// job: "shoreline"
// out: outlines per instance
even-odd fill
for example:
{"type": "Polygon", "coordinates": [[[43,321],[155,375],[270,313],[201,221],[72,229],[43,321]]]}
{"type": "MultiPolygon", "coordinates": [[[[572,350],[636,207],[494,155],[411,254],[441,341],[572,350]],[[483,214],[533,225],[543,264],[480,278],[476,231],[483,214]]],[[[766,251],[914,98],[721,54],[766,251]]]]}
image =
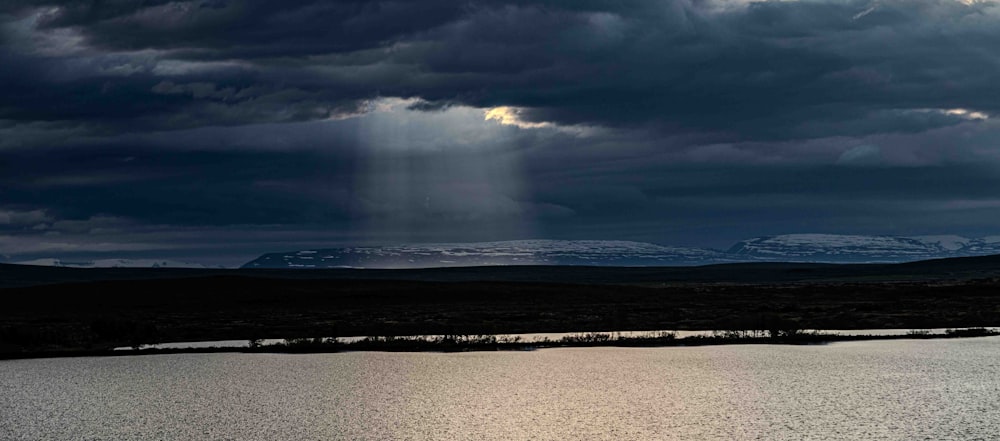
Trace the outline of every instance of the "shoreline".
{"type": "MultiPolygon", "coordinates": [[[[669,346],[683,345],[827,342],[846,341],[856,337],[834,336],[779,338],[784,336],[853,330],[875,334],[884,329],[939,333],[945,329],[989,327],[1000,325],[1000,278],[951,282],[775,284],[741,285],[697,284],[678,286],[659,286],[486,282],[347,281],[233,278],[116,281],[0,290],[6,302],[0,313],[0,358],[29,358],[43,356],[110,355],[113,348],[141,348],[163,342],[193,343],[203,346],[244,346],[275,343],[294,337],[341,337],[337,343],[309,350],[319,353],[352,350],[415,350],[419,351],[508,350],[570,345],[669,346]],[[383,341],[354,344],[353,340],[387,335],[438,338],[449,336],[493,336],[500,341],[472,342],[383,341]],[[537,342],[542,337],[558,340],[569,332],[610,334],[596,342],[537,342]],[[678,332],[672,339],[621,340],[618,336],[643,337],[658,331],[678,332]],[[686,339],[690,332],[714,332],[727,338],[686,339]],[[521,335],[521,342],[502,340],[521,335]],[[530,336],[524,334],[563,334],[530,336]]],[[[290,352],[287,348],[271,347],[270,352],[290,352]]],[[[229,347],[215,352],[242,350],[229,347]]]]}
{"type": "Polygon", "coordinates": [[[50,350],[0,353],[0,361],[51,358],[106,357],[152,355],[227,353],[260,354],[312,354],[354,352],[431,352],[444,353],[498,351],[528,351],[555,348],[621,347],[630,348],[693,347],[731,345],[823,345],[840,342],[898,340],[935,340],[1000,336],[1000,331],[984,328],[950,329],[942,334],[925,333],[919,330],[900,335],[844,335],[815,333],[772,336],[740,336],[722,333],[709,336],[692,336],[677,338],[671,333],[651,334],[647,336],[615,338],[605,333],[585,333],[567,336],[560,339],[528,342],[515,339],[499,339],[494,336],[457,335],[432,338],[414,337],[371,337],[351,342],[342,342],[332,338],[308,338],[290,339],[280,343],[243,347],[148,348],[127,350],[114,349],[50,350]]]}

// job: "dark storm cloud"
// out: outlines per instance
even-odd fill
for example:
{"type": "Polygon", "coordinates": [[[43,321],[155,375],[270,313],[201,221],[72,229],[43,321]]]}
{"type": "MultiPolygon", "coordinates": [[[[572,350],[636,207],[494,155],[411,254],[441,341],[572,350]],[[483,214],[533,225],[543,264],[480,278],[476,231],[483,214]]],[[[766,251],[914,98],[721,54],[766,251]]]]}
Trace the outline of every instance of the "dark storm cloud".
{"type": "Polygon", "coordinates": [[[212,225],[301,222],[343,217],[350,207],[348,200],[337,201],[337,196],[350,189],[354,172],[349,155],[329,159],[315,154],[288,155],[276,152],[228,152],[194,151],[182,155],[163,150],[90,146],[57,152],[35,150],[1,155],[3,174],[0,180],[4,188],[4,202],[18,206],[29,206],[38,201],[54,207],[48,212],[58,218],[81,219],[108,213],[145,222],[159,223],[212,225]],[[314,200],[322,196],[322,205],[314,200]]]}
{"type": "Polygon", "coordinates": [[[927,110],[966,108],[988,113],[996,111],[1000,88],[994,78],[1000,34],[996,4],[938,0],[865,2],[745,2],[732,1],[608,2],[299,1],[287,2],[195,1],[185,2],[35,2],[8,5],[7,47],[2,60],[14,68],[6,73],[2,118],[17,120],[84,120],[102,125],[179,127],[318,119],[359,111],[362,101],[377,96],[419,97],[428,102],[414,108],[436,108],[451,104],[525,107],[523,118],[567,124],[644,127],[667,131],[710,132],[732,139],[783,139],[888,132],[912,132],[955,123],[955,119],[929,117],[927,110]]]}
{"type": "MultiPolygon", "coordinates": [[[[988,235],[1000,211],[1000,200],[992,189],[1000,187],[995,165],[962,163],[897,166],[793,163],[753,164],[699,162],[697,150],[670,155],[653,146],[644,151],[607,149],[603,140],[556,134],[544,137],[514,128],[501,146],[470,144],[423,151],[391,150],[400,146],[375,146],[384,140],[340,139],[329,134],[354,131],[355,119],[333,124],[317,122],[261,127],[190,130],[162,139],[127,136],[117,140],[68,148],[0,152],[0,181],[4,204],[0,209],[0,249],[20,259],[71,255],[94,256],[176,256],[198,261],[200,255],[224,256],[219,262],[236,265],[260,252],[331,245],[409,241],[450,241],[511,239],[529,237],[630,239],[724,248],[747,236],[801,232],[896,234],[956,233],[988,235]],[[483,189],[499,162],[518,157],[521,167],[499,177],[500,182],[521,181],[521,192],[511,188],[483,189]],[[534,220],[535,229],[504,230],[502,224],[515,224],[521,216],[534,220]],[[372,189],[371,185],[386,185],[387,194],[372,189]],[[187,146],[180,150],[169,141],[180,141],[187,146]]],[[[892,142],[882,145],[882,155],[891,160],[892,142]]],[[[628,146],[628,140],[618,139],[611,144],[628,146]]],[[[421,138],[414,126],[408,136],[421,138]]]]}
{"type": "Polygon", "coordinates": [[[145,2],[123,1],[54,3],[62,8],[58,13],[47,16],[41,24],[42,28],[85,27],[94,45],[119,50],[137,50],[149,48],[181,51],[186,57],[223,59],[281,57],[350,52],[379,46],[405,35],[430,29],[458,18],[465,8],[463,2],[443,1],[371,1],[363,0],[263,2],[253,1],[157,1],[145,2]]]}
{"type": "Polygon", "coordinates": [[[17,122],[58,122],[85,126],[103,134],[163,128],[172,129],[208,125],[237,125],[265,122],[295,121],[326,118],[342,112],[357,112],[358,99],[365,97],[360,91],[332,91],[313,85],[285,86],[261,79],[260,73],[247,69],[224,67],[201,73],[177,74],[165,79],[153,72],[157,63],[135,59],[149,56],[88,57],[76,55],[54,59],[34,57],[22,54],[0,52],[0,62],[10,67],[6,73],[0,105],[0,119],[17,122]]]}
{"type": "Polygon", "coordinates": [[[232,265],[259,252],[343,243],[512,239],[528,237],[632,239],[720,247],[749,236],[798,232],[898,234],[990,234],[1000,211],[997,179],[1000,96],[1000,8],[996,3],[935,0],[746,2],[741,0],[633,1],[140,1],[9,1],[0,3],[0,255],[43,257],[56,253],[233,253],[232,265]],[[484,122],[484,110],[510,106],[484,122]]]}
{"type": "MultiPolygon", "coordinates": [[[[530,141],[538,147],[516,152],[495,151],[476,169],[474,159],[449,149],[420,152],[384,152],[384,169],[362,153],[373,146],[344,144],[310,147],[296,140],[297,151],[268,150],[269,139],[254,143],[253,138],[218,151],[212,144],[230,135],[198,133],[205,142],[180,151],[169,146],[137,148],[126,142],[47,151],[17,151],[1,153],[3,204],[0,214],[0,241],[7,240],[4,253],[44,257],[56,252],[120,253],[125,252],[189,253],[226,251],[247,258],[267,250],[315,247],[325,243],[518,239],[516,230],[494,237],[486,226],[529,216],[536,224],[529,234],[555,238],[634,239],[679,244],[724,247],[747,236],[801,232],[896,234],[958,233],[987,235],[1000,212],[1000,201],[994,191],[1000,184],[994,165],[961,164],[897,166],[846,166],[831,164],[745,164],[691,163],[672,155],[611,153],[596,164],[586,145],[577,150],[558,149],[569,141],[558,136],[530,141]],[[526,189],[482,189],[490,177],[478,174],[515,152],[521,158],[522,170],[514,171],[526,189]],[[390,194],[372,193],[371,183],[390,185],[390,194]],[[385,224],[374,231],[360,227],[385,224]]],[[[309,122],[293,129],[302,139],[320,138],[326,129],[309,122]]]]}

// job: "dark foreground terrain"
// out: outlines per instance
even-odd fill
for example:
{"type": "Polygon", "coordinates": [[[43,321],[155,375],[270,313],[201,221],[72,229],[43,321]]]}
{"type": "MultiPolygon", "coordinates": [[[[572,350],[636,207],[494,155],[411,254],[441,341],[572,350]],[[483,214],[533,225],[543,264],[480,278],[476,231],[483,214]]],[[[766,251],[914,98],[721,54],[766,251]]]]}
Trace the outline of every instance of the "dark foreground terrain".
{"type": "Polygon", "coordinates": [[[993,256],[891,265],[727,265],[693,268],[498,267],[380,272],[376,271],[144,270],[77,270],[0,266],[0,353],[27,355],[34,352],[98,350],[156,342],[361,335],[470,334],[667,329],[792,331],[802,329],[997,327],[1000,322],[1000,258],[993,256]]]}

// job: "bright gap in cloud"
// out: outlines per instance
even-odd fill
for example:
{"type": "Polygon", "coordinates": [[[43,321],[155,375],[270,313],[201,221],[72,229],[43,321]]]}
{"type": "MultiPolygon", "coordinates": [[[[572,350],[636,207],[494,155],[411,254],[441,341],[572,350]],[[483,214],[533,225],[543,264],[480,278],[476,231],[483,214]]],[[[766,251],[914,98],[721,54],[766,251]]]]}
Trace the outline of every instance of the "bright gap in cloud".
{"type": "Polygon", "coordinates": [[[484,120],[489,121],[493,120],[498,122],[502,125],[510,125],[522,128],[537,128],[550,127],[553,125],[548,122],[530,122],[522,120],[519,114],[523,111],[518,108],[506,106],[492,108],[485,110],[484,120]]]}
{"type": "Polygon", "coordinates": [[[967,119],[974,120],[984,120],[989,119],[989,115],[985,113],[977,111],[974,111],[962,108],[956,108],[952,109],[946,109],[941,112],[947,115],[959,116],[967,119]]]}
{"type": "Polygon", "coordinates": [[[519,128],[493,124],[482,118],[482,110],[463,106],[427,111],[412,109],[421,102],[415,99],[379,98],[368,103],[357,118],[357,141],[364,155],[359,162],[356,227],[364,238],[384,238],[390,242],[420,242],[435,241],[437,237],[451,237],[472,241],[532,237],[533,206],[525,198],[527,182],[518,151],[519,128]]]}

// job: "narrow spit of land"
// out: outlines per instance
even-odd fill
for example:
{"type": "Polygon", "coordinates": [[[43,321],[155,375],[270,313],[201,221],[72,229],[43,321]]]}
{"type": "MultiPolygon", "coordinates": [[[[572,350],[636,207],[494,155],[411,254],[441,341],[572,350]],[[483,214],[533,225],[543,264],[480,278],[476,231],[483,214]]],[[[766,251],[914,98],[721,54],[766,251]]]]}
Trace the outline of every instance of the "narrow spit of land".
{"type": "Polygon", "coordinates": [[[773,335],[766,331],[717,331],[709,335],[678,338],[673,332],[652,332],[640,335],[622,336],[611,333],[582,333],[559,338],[530,341],[501,336],[481,335],[470,335],[383,337],[369,337],[354,341],[346,341],[335,338],[295,338],[276,343],[260,344],[250,340],[247,347],[186,347],[168,348],[98,349],[66,351],[44,351],[0,353],[0,359],[41,358],[93,356],[123,356],[190,353],[305,354],[367,351],[398,352],[462,352],[485,351],[527,351],[550,348],[611,347],[687,347],[721,345],[781,344],[786,345],[818,345],[850,341],[917,339],[925,340],[1000,336],[1000,331],[984,328],[966,328],[962,329],[949,329],[942,333],[933,333],[917,330],[897,335],[845,335],[828,333],[783,331],[773,335]]]}
{"type": "MultiPolygon", "coordinates": [[[[685,269],[671,268],[481,268],[413,272],[415,279],[432,274],[436,280],[396,280],[408,273],[395,271],[389,279],[355,279],[359,271],[340,278],[320,278],[329,273],[217,272],[192,273],[126,272],[130,280],[99,280],[111,273],[54,272],[51,281],[70,276],[98,279],[25,286],[16,269],[0,265],[0,275],[18,287],[0,288],[0,351],[6,358],[51,354],[108,354],[112,348],[164,342],[234,340],[320,336],[488,335],[550,332],[660,329],[705,330],[761,335],[767,338],[716,340],[726,343],[814,343],[849,339],[829,336],[793,336],[801,329],[904,329],[992,327],[1000,324],[1000,257],[900,265],[850,266],[739,266],[685,269]],[[581,275],[577,283],[566,283],[569,274],[581,275]],[[601,274],[592,280],[585,277],[589,269],[601,274]],[[715,282],[702,281],[707,273],[715,282]]],[[[671,345],[712,344],[716,341],[657,340],[642,342],[612,342],[621,345],[671,345]]],[[[452,350],[442,341],[430,348],[426,342],[393,342],[410,350],[452,350]]],[[[496,342],[483,348],[518,349],[521,342],[496,342]]],[[[365,345],[349,346],[338,343],[335,350],[365,350],[365,345]]],[[[45,279],[44,271],[30,268],[33,280],[45,279]]],[[[398,350],[384,341],[375,350],[398,350]]],[[[594,343],[560,342],[565,345],[594,343]]]]}

